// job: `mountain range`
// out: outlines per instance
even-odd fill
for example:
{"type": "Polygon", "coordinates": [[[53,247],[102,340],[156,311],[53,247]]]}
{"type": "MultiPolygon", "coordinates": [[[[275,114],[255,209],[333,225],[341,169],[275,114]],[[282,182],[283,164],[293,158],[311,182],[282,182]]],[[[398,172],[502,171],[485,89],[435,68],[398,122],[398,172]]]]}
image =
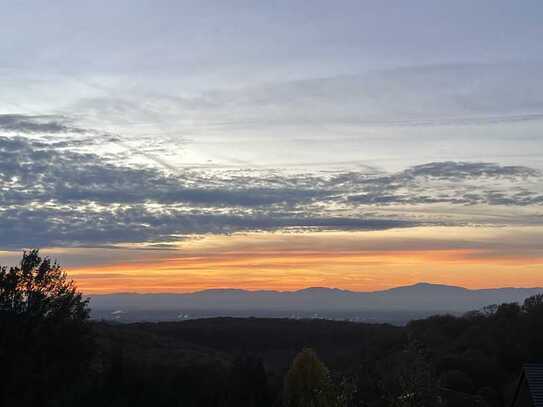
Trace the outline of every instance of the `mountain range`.
{"type": "Polygon", "coordinates": [[[232,312],[255,310],[270,312],[353,312],[374,311],[447,312],[456,313],[479,309],[489,305],[507,302],[521,302],[527,297],[543,292],[543,288],[515,288],[467,289],[462,287],[425,283],[418,283],[413,285],[399,287],[380,291],[360,292],[331,288],[314,287],[295,291],[250,291],[239,289],[212,289],[190,293],[139,294],[135,293],[121,293],[97,295],[91,296],[90,305],[93,311],[103,312],[108,311],[124,312],[139,311],[194,311],[219,310],[226,315],[232,312]]]}

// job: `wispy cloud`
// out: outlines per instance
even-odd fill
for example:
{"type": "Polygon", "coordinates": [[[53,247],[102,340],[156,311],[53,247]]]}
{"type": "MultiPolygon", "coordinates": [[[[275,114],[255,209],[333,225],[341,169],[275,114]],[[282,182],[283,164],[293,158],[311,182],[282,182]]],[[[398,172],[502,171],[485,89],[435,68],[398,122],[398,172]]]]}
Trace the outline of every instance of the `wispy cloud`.
{"type": "Polygon", "coordinates": [[[188,132],[204,128],[216,131],[231,129],[248,129],[255,130],[273,127],[296,126],[318,128],[322,126],[387,127],[474,125],[539,121],[543,118],[542,77],[541,63],[491,63],[485,64],[452,64],[422,65],[370,71],[366,73],[283,81],[239,87],[235,89],[208,89],[181,95],[163,91],[146,92],[138,91],[126,92],[122,98],[112,90],[100,96],[82,97],[69,109],[78,114],[99,118],[109,123],[159,123],[164,126],[184,126],[188,132]],[[185,121],[190,116],[190,127],[185,121]]]}

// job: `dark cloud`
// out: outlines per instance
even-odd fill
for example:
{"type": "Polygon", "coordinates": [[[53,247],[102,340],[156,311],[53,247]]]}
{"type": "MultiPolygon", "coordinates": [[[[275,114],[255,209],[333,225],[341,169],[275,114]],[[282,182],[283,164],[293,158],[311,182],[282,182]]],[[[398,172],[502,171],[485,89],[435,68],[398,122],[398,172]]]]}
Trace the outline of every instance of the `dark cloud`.
{"type": "MultiPolygon", "coordinates": [[[[258,186],[256,179],[222,180],[199,174],[188,173],[183,176],[166,175],[156,169],[121,167],[102,160],[97,155],[53,150],[38,142],[33,142],[20,138],[1,138],[0,153],[5,158],[0,163],[0,228],[2,232],[1,247],[104,245],[102,244],[175,241],[186,235],[295,228],[376,230],[413,226],[414,222],[395,219],[378,219],[312,214],[305,212],[302,206],[330,192],[296,187],[292,180],[281,183],[275,188],[258,186]],[[150,209],[149,203],[160,207],[150,209]]],[[[266,179],[271,184],[278,184],[277,176],[266,179]]]]}
{"type": "Polygon", "coordinates": [[[357,174],[343,175],[341,181],[342,185],[350,185],[354,193],[349,194],[348,201],[354,203],[364,205],[412,205],[446,203],[450,204],[473,205],[480,204],[518,206],[537,205],[542,203],[542,192],[517,186],[522,180],[539,180],[542,176],[540,171],[525,166],[504,166],[493,163],[469,162],[435,162],[411,167],[398,173],[379,177],[361,177],[357,174]],[[504,190],[495,189],[500,187],[504,190]]]}
{"type": "Polygon", "coordinates": [[[58,116],[34,115],[8,114],[0,114],[0,129],[5,131],[27,133],[80,133],[85,131],[66,123],[66,119],[58,116]]]}
{"type": "Polygon", "coordinates": [[[172,209],[159,212],[154,212],[140,205],[136,205],[129,208],[100,212],[77,207],[60,209],[54,208],[13,208],[0,211],[0,247],[13,249],[23,247],[70,246],[102,246],[107,244],[176,241],[192,235],[215,234],[227,234],[245,231],[270,231],[288,228],[308,228],[334,230],[380,230],[421,225],[423,222],[389,219],[322,217],[303,216],[292,214],[288,216],[266,212],[255,214],[220,214],[202,211],[185,212],[172,209]]]}
{"type": "Polygon", "coordinates": [[[512,177],[532,177],[541,175],[539,171],[523,166],[503,166],[492,163],[470,162],[457,162],[450,161],[446,162],[434,162],[409,168],[398,175],[399,179],[411,179],[417,177],[429,177],[443,179],[456,179],[477,178],[484,177],[489,178],[512,177]]]}
{"type": "Polygon", "coordinates": [[[531,168],[483,163],[445,162],[415,166],[394,174],[379,174],[374,171],[341,173],[333,175],[306,175],[288,176],[277,173],[253,173],[190,171],[172,175],[153,168],[139,168],[117,165],[96,155],[64,150],[56,150],[41,142],[20,138],[0,138],[0,247],[16,248],[38,246],[97,246],[124,243],[141,243],[166,244],[192,235],[225,234],[237,232],[286,229],[375,230],[445,223],[440,219],[403,214],[401,206],[430,204],[516,206],[543,205],[543,193],[529,187],[540,180],[541,174],[531,168]],[[520,185],[521,180],[531,180],[533,184],[520,185]],[[384,208],[398,208],[394,211],[379,212],[384,208]]]}
{"type": "Polygon", "coordinates": [[[114,165],[93,154],[85,154],[68,151],[57,151],[46,146],[42,143],[31,142],[21,138],[0,138],[0,153],[4,158],[0,163],[0,180],[6,188],[0,191],[0,199],[3,204],[17,204],[33,201],[45,202],[54,201],[62,203],[93,202],[103,204],[131,204],[149,202],[170,204],[175,203],[185,203],[195,205],[230,206],[254,206],[293,203],[309,199],[319,195],[317,191],[286,186],[282,185],[276,188],[252,186],[248,188],[242,183],[223,184],[219,187],[213,186],[215,179],[190,173],[183,175],[167,175],[154,168],[134,168],[114,165]],[[196,180],[199,185],[193,186],[196,180]]]}

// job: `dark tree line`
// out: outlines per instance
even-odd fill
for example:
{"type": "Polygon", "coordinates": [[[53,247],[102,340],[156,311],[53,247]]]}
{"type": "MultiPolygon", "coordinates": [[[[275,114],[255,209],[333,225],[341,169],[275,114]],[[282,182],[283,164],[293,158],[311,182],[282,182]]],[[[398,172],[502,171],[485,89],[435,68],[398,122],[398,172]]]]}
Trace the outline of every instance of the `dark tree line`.
{"type": "Polygon", "coordinates": [[[540,294],[526,299],[522,305],[515,303],[506,303],[496,306],[492,306],[480,311],[471,312],[461,317],[447,316],[437,316],[411,322],[408,327],[411,338],[424,344],[428,352],[429,358],[443,387],[456,391],[480,396],[490,405],[503,405],[509,400],[509,394],[522,365],[529,362],[543,362],[543,295],[540,294]]]}
{"type": "Polygon", "coordinates": [[[112,324],[89,321],[89,305],[60,267],[35,251],[25,252],[19,266],[0,269],[0,406],[113,406],[284,407],[381,407],[470,406],[495,407],[507,405],[509,393],[523,363],[543,361],[543,295],[531,296],[521,305],[515,303],[493,306],[461,316],[441,315],[411,322],[407,327],[319,320],[257,319],[220,318],[173,323],[112,324]]]}
{"type": "Polygon", "coordinates": [[[51,262],[49,258],[41,258],[37,250],[24,253],[18,267],[0,268],[0,368],[2,372],[0,383],[0,405],[46,405],[70,398],[74,389],[74,384],[87,375],[92,354],[92,339],[87,321],[89,314],[87,303],[77,291],[73,283],[69,281],[59,265],[51,262]]]}

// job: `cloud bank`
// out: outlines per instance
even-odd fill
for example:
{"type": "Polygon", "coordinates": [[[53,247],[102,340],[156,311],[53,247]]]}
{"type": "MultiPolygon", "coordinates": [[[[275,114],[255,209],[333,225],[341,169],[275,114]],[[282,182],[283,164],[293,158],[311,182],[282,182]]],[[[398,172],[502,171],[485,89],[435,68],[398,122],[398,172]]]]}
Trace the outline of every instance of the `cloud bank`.
{"type": "MultiPolygon", "coordinates": [[[[420,226],[489,222],[508,223],[507,217],[492,220],[461,215],[471,207],[487,206],[512,210],[524,207],[529,211],[514,221],[533,225],[538,222],[543,204],[542,175],[538,170],[522,166],[510,166],[477,162],[436,162],[410,167],[397,173],[385,173],[374,169],[344,172],[323,172],[287,174],[277,170],[258,171],[224,170],[214,172],[190,169],[174,174],[152,167],[121,165],[91,153],[84,153],[21,137],[0,137],[0,230],[0,248],[15,248],[34,246],[96,246],[129,243],[155,243],[172,242],[196,235],[291,229],[300,230],[379,230],[420,226]]],[[[17,117],[20,123],[26,122],[24,117],[17,117]]]]}

